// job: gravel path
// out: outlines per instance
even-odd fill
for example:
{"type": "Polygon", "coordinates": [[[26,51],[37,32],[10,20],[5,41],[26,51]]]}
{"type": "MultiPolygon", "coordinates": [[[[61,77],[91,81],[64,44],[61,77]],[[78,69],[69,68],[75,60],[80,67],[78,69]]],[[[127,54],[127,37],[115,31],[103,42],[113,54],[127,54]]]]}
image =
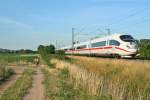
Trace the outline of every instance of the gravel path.
{"type": "Polygon", "coordinates": [[[25,96],[23,100],[44,100],[44,87],[42,83],[44,79],[44,77],[40,69],[39,68],[35,69],[36,71],[36,73],[33,78],[33,85],[31,89],[30,89],[28,94],[25,96]]]}

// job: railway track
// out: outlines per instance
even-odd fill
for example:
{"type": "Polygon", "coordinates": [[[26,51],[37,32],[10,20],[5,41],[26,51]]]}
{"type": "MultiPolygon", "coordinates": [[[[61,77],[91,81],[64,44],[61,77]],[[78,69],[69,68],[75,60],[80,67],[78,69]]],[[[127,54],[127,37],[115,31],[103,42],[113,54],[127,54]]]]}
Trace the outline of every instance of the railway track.
{"type": "Polygon", "coordinates": [[[150,62],[150,59],[136,58],[118,58],[108,57],[94,56],[84,56],[80,55],[82,56],[77,55],[79,56],[73,55],[69,56],[71,55],[67,56],[72,58],[77,57],[83,57],[96,58],[100,59],[113,60],[117,60],[115,59],[119,60],[130,61],[143,62],[150,62]]]}

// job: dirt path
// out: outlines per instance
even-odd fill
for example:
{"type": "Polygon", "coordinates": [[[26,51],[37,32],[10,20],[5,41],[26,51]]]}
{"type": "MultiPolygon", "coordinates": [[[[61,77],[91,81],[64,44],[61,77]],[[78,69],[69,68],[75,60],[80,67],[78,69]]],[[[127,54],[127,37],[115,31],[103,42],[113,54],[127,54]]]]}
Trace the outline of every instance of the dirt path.
{"type": "Polygon", "coordinates": [[[12,76],[4,82],[0,84],[0,93],[4,93],[2,92],[4,91],[14,83],[15,83],[16,80],[21,76],[24,71],[24,69],[27,67],[15,66],[9,66],[15,70],[16,74],[12,76]]]}
{"type": "Polygon", "coordinates": [[[44,87],[42,83],[44,79],[44,77],[40,69],[38,68],[34,70],[38,71],[36,73],[36,74],[33,79],[33,86],[29,91],[29,93],[25,96],[23,100],[44,100],[44,87]]]}

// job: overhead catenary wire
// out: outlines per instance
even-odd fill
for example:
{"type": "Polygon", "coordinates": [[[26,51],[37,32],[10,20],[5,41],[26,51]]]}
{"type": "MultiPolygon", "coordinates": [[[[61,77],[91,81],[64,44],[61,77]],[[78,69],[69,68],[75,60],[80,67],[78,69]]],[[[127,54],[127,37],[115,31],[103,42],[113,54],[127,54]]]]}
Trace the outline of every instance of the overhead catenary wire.
{"type": "Polygon", "coordinates": [[[148,19],[146,19],[142,21],[131,24],[122,28],[123,30],[128,29],[129,25],[130,27],[131,28],[137,28],[137,25],[139,25],[146,22],[150,22],[150,18],[148,19]]]}
{"type": "Polygon", "coordinates": [[[133,11],[133,12],[134,13],[130,14],[124,18],[122,18],[117,21],[116,21],[109,25],[112,26],[118,26],[122,25],[123,22],[125,22],[130,19],[140,14],[141,13],[143,13],[149,10],[150,10],[150,6],[149,5],[147,6],[142,9],[137,11],[133,11]]]}

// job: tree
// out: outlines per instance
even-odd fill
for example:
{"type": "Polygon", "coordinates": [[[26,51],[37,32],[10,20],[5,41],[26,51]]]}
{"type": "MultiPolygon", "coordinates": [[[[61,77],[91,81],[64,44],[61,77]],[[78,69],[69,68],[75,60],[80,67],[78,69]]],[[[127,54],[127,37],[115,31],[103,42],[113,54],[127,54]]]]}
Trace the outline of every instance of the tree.
{"type": "Polygon", "coordinates": [[[51,44],[51,46],[50,44],[48,48],[50,53],[50,54],[54,54],[55,52],[55,46],[51,44]]]}
{"type": "Polygon", "coordinates": [[[150,58],[150,39],[141,39],[139,44],[140,50],[139,52],[142,58],[150,58]]]}
{"type": "Polygon", "coordinates": [[[52,67],[52,64],[50,62],[50,56],[52,56],[48,54],[54,54],[55,53],[55,49],[54,45],[50,44],[52,45],[46,46],[40,45],[38,48],[38,52],[41,56],[42,58],[47,64],[48,65],[52,67]]]}
{"type": "Polygon", "coordinates": [[[38,53],[44,56],[48,54],[54,54],[55,53],[55,49],[54,45],[50,44],[52,45],[46,46],[40,45],[38,48],[38,53]]]}
{"type": "Polygon", "coordinates": [[[43,45],[40,45],[38,48],[38,53],[42,55],[45,55],[44,47],[45,48],[43,45]]]}

